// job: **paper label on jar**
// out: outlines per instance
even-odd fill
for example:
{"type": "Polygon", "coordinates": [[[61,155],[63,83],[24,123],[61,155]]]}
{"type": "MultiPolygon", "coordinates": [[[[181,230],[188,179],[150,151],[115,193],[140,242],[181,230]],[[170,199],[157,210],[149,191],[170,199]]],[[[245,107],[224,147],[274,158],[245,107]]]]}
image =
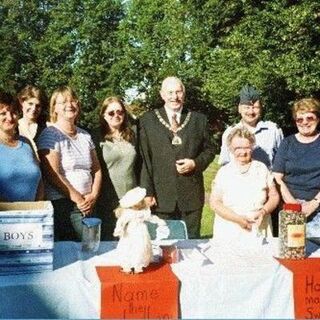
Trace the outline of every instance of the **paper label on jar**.
{"type": "Polygon", "coordinates": [[[305,226],[303,225],[288,225],[288,240],[287,246],[292,248],[297,247],[301,247],[305,246],[305,226]]]}

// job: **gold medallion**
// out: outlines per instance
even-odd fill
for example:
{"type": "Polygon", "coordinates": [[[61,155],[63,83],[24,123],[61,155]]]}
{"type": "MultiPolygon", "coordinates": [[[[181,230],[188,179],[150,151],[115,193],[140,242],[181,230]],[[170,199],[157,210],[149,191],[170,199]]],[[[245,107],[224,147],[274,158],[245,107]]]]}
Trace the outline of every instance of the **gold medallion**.
{"type": "Polygon", "coordinates": [[[182,143],[182,139],[176,134],[175,134],[172,140],[172,145],[181,145],[182,143]]]}

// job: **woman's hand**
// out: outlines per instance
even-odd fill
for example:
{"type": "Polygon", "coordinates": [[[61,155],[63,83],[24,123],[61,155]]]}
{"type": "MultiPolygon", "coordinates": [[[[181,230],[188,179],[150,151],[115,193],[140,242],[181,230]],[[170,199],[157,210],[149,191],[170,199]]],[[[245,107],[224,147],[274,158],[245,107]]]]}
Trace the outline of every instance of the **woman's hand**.
{"type": "Polygon", "coordinates": [[[307,217],[309,216],[317,210],[319,206],[318,202],[316,200],[312,199],[312,200],[304,202],[300,205],[302,205],[302,211],[307,217]]]}
{"type": "Polygon", "coordinates": [[[89,210],[88,204],[85,202],[85,198],[79,192],[75,190],[74,189],[71,193],[70,191],[70,198],[77,206],[77,207],[81,212],[84,216],[90,213],[89,210]]]}
{"type": "Polygon", "coordinates": [[[260,227],[261,224],[265,215],[267,214],[267,211],[266,210],[262,208],[263,209],[261,209],[254,213],[253,217],[254,223],[257,227],[260,227]]]}
{"type": "Polygon", "coordinates": [[[82,212],[85,216],[91,214],[93,210],[95,204],[97,200],[97,196],[96,196],[92,193],[91,193],[84,195],[82,198],[83,200],[77,204],[78,209],[82,212]]]}
{"type": "Polygon", "coordinates": [[[70,198],[73,202],[77,204],[77,206],[84,201],[84,197],[79,192],[75,190],[72,190],[70,193],[70,198]]]}
{"type": "Polygon", "coordinates": [[[244,216],[239,216],[237,223],[238,223],[241,228],[249,232],[252,231],[252,225],[255,221],[251,218],[244,216]]]}

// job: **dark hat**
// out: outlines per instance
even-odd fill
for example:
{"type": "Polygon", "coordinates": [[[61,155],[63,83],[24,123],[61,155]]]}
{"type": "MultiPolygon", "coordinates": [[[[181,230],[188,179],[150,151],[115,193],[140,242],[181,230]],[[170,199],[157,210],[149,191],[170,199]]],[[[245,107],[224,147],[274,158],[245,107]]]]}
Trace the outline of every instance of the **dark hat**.
{"type": "Polygon", "coordinates": [[[256,89],[256,88],[250,85],[246,85],[241,89],[240,94],[240,104],[252,104],[256,102],[258,100],[260,100],[260,95],[256,89]]]}

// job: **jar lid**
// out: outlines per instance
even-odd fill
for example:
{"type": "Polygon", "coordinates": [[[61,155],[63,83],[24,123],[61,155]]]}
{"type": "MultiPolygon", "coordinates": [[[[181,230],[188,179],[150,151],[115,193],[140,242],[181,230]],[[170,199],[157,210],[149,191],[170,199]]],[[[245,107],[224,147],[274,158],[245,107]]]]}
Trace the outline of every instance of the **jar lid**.
{"type": "Polygon", "coordinates": [[[88,228],[93,227],[100,225],[102,221],[100,220],[102,219],[92,217],[90,218],[84,218],[82,219],[82,223],[88,227],[88,228]]]}
{"type": "Polygon", "coordinates": [[[283,210],[287,210],[300,212],[301,210],[301,204],[297,203],[284,203],[283,208],[283,210]]]}

